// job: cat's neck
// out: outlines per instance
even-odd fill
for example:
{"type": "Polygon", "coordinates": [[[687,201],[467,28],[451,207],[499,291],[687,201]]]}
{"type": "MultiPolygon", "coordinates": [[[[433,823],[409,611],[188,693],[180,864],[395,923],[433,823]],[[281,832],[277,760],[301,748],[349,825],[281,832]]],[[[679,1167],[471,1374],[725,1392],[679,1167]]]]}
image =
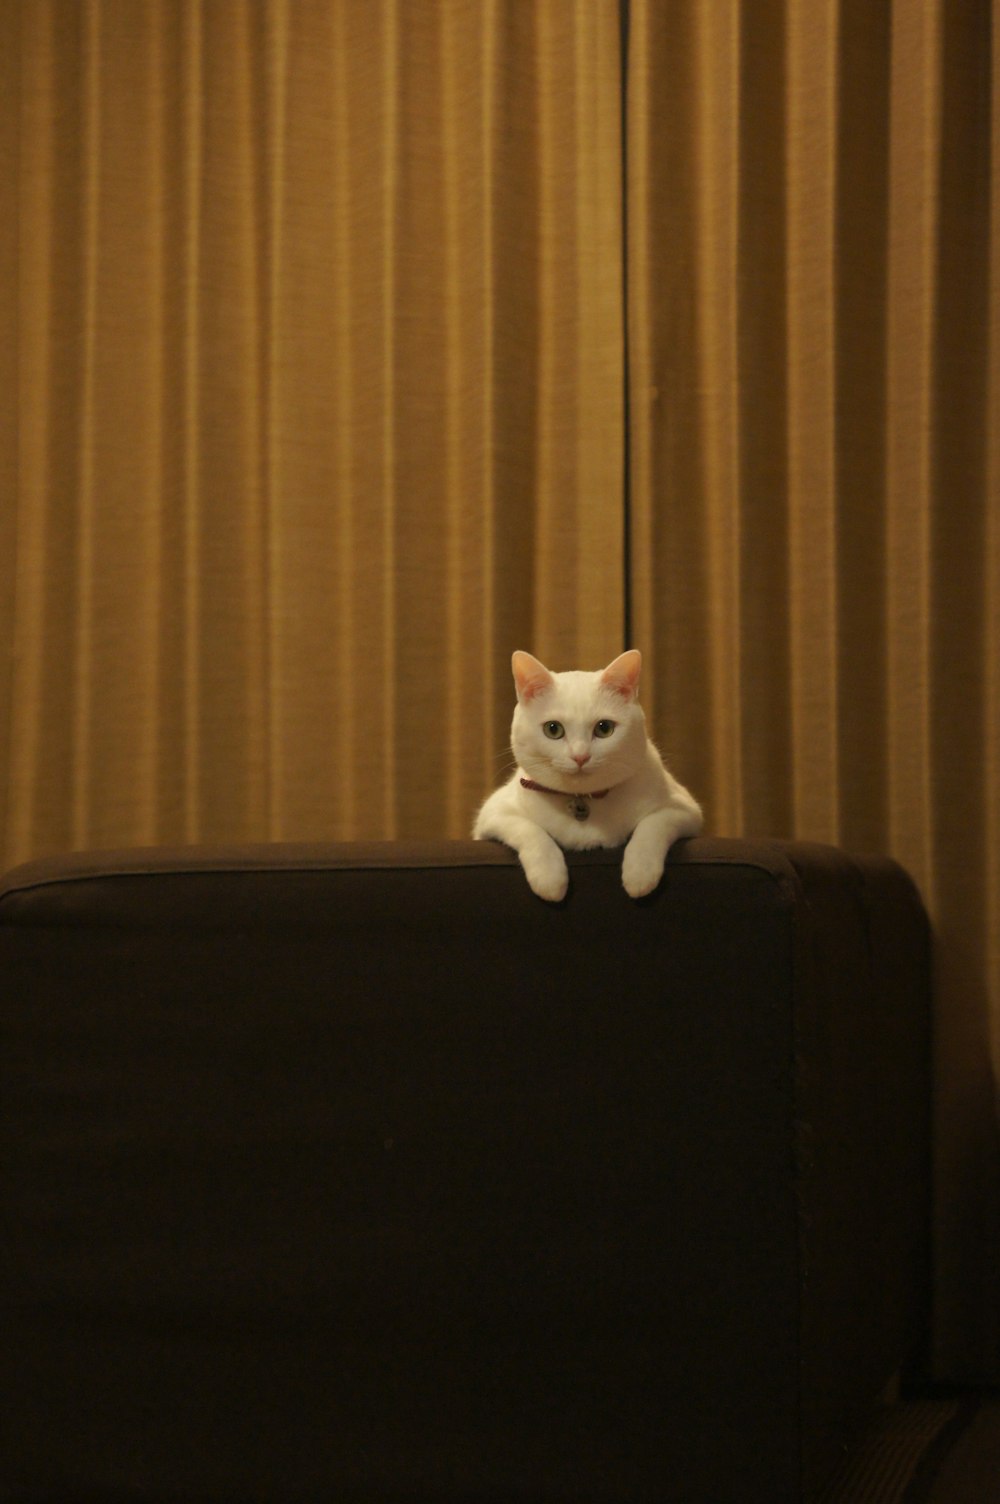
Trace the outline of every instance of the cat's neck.
{"type": "Polygon", "coordinates": [[[611,792],[610,788],[592,791],[575,796],[568,790],[559,790],[544,785],[528,777],[520,776],[520,785],[529,790],[547,794],[555,795],[561,798],[574,797],[596,799],[604,798],[611,792]]]}

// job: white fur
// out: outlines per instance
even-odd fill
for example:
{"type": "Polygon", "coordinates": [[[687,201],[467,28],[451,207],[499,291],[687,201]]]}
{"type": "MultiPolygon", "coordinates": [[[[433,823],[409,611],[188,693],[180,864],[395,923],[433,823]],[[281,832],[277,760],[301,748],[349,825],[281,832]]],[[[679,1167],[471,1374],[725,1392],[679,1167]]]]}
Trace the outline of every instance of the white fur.
{"type": "Polygon", "coordinates": [[[487,798],[474,821],[475,839],[495,839],[516,850],[532,890],[543,899],[559,902],[567,893],[568,873],[563,851],[626,845],[621,876],[627,893],[636,899],[650,893],[660,882],[668,849],[678,837],[696,835],[702,827],[701,809],[690,793],[672,777],[646,733],[645,719],[636,695],[642,656],[634,650],[624,653],[604,670],[553,673],[529,654],[516,651],[511,661],[518,695],[511,728],[511,746],[518,764],[511,779],[487,798]],[[589,801],[589,819],[578,821],[569,807],[572,797],[609,789],[607,796],[589,801]],[[559,721],[566,734],[555,740],[546,736],[542,728],[551,721],[559,721]],[[522,787],[522,776],[558,792],[544,793],[522,787]],[[615,722],[614,732],[602,738],[594,729],[603,720],[615,722]]]}

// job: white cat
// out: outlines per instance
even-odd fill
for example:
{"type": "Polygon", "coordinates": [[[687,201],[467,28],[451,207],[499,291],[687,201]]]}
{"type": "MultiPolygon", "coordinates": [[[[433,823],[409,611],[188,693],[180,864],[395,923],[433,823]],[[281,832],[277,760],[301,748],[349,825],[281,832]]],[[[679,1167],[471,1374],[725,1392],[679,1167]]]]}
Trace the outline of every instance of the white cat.
{"type": "Polygon", "coordinates": [[[668,773],[655,746],[647,738],[645,717],[636,697],[642,656],[633,649],[622,654],[602,671],[553,673],[529,653],[516,651],[511,661],[518,696],[511,729],[511,747],[518,765],[510,780],[486,799],[474,822],[473,838],[497,840],[516,850],[531,889],[544,900],[561,901],[568,889],[568,870],[561,848],[575,850],[626,845],[621,876],[627,893],[635,899],[650,893],[660,882],[668,849],[678,837],[696,835],[702,827],[702,812],[691,794],[668,773]]]}

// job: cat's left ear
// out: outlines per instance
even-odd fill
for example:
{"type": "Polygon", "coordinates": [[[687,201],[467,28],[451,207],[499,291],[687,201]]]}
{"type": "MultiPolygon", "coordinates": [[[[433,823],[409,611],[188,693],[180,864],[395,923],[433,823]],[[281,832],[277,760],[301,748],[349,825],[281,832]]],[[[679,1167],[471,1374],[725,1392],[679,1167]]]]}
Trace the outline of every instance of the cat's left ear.
{"type": "Polygon", "coordinates": [[[637,650],[628,650],[615,659],[603,672],[601,682],[628,701],[637,698],[639,677],[641,669],[641,653],[637,650]]]}

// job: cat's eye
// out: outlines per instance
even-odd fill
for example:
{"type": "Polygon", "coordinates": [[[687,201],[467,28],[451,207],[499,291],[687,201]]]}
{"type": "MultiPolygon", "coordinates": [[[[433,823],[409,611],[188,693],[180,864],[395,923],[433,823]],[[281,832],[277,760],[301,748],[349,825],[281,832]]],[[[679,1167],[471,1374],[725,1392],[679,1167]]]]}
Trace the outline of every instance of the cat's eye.
{"type": "Polygon", "coordinates": [[[564,728],[562,724],[555,720],[551,720],[544,723],[542,728],[544,734],[547,738],[555,740],[563,738],[565,734],[564,728]]]}
{"type": "Polygon", "coordinates": [[[594,727],[594,735],[599,738],[606,738],[612,735],[616,727],[616,723],[612,720],[608,719],[602,719],[597,722],[594,727]]]}

